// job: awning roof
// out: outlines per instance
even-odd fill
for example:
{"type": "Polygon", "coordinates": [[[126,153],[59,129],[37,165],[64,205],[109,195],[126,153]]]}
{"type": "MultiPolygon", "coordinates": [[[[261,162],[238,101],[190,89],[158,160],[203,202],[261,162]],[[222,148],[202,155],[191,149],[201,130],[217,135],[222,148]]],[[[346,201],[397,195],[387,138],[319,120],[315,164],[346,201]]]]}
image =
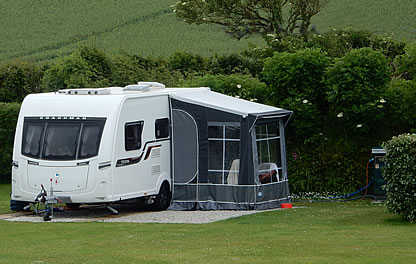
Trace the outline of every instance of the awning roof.
{"type": "Polygon", "coordinates": [[[225,95],[208,90],[195,90],[187,92],[173,93],[169,96],[174,99],[184,102],[200,105],[206,107],[223,111],[239,115],[245,117],[249,115],[262,116],[282,116],[291,115],[292,112],[284,109],[274,107],[245,100],[225,95]]]}

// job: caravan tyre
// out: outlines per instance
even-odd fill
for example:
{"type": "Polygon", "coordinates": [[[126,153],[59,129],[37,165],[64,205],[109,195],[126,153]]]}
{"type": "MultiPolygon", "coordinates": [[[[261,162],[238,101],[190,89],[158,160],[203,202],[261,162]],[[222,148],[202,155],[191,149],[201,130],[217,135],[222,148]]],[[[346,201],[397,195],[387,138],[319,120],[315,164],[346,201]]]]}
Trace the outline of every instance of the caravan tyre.
{"type": "Polygon", "coordinates": [[[80,209],[80,205],[82,204],[79,203],[68,203],[67,202],[66,207],[70,208],[68,209],[71,210],[75,211],[80,209]]]}
{"type": "MultiPolygon", "coordinates": [[[[12,200],[11,198],[10,203],[10,209],[11,211],[15,211],[19,212],[20,211],[24,211],[24,207],[25,207],[30,204],[28,202],[12,200]]],[[[11,197],[11,194],[10,195],[11,197]]]]}
{"type": "Polygon", "coordinates": [[[154,201],[153,206],[152,206],[154,210],[156,210],[160,211],[165,210],[170,206],[171,200],[172,195],[170,190],[169,185],[167,182],[164,182],[161,187],[159,191],[159,193],[154,201]]]}

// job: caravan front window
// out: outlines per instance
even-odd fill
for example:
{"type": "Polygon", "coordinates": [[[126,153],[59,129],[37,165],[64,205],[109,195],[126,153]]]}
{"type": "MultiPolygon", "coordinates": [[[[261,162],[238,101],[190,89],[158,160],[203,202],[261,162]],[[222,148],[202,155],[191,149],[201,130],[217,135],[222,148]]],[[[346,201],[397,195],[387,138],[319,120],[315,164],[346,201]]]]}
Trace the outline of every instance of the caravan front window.
{"type": "Polygon", "coordinates": [[[43,134],[43,132],[44,124],[40,123],[30,123],[26,124],[25,122],[25,128],[23,134],[23,141],[22,154],[26,156],[35,158],[39,156],[40,152],[41,139],[43,134]]]}
{"type": "Polygon", "coordinates": [[[47,160],[74,160],[76,156],[77,145],[78,137],[80,129],[80,124],[73,124],[59,123],[53,124],[53,123],[48,125],[46,129],[46,133],[44,139],[43,154],[43,158],[47,160]]]}
{"type": "Polygon", "coordinates": [[[89,158],[97,155],[106,118],[38,118],[25,118],[22,139],[22,155],[33,158],[48,160],[73,160],[89,158]]]}

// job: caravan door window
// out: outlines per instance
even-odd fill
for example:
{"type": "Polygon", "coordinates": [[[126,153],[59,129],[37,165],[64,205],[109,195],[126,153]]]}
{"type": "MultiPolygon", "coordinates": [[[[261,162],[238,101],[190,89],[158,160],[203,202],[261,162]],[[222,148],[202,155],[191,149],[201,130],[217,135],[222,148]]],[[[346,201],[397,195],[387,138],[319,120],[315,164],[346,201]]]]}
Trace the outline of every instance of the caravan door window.
{"type": "Polygon", "coordinates": [[[125,128],[125,150],[128,151],[136,150],[141,148],[141,138],[144,121],[139,121],[137,122],[126,123],[125,128]]]}
{"type": "Polygon", "coordinates": [[[155,136],[157,139],[170,137],[169,136],[169,119],[167,118],[163,118],[161,119],[157,119],[155,123],[155,136]]]}
{"type": "Polygon", "coordinates": [[[65,118],[61,117],[51,118],[31,117],[24,119],[23,133],[22,138],[22,147],[21,151],[22,155],[33,158],[47,160],[72,160],[83,159],[97,156],[104,126],[106,118],[65,118]]]}

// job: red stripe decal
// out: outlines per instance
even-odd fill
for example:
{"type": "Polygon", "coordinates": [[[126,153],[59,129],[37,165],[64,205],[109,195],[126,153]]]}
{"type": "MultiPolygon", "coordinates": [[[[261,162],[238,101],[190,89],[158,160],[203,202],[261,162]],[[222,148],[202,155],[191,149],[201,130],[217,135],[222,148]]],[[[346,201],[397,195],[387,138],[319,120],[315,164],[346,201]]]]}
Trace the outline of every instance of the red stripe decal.
{"type": "Polygon", "coordinates": [[[161,147],[161,145],[156,145],[154,146],[149,146],[149,147],[146,153],[144,160],[147,160],[149,157],[152,149],[157,147],[161,147]]]}

